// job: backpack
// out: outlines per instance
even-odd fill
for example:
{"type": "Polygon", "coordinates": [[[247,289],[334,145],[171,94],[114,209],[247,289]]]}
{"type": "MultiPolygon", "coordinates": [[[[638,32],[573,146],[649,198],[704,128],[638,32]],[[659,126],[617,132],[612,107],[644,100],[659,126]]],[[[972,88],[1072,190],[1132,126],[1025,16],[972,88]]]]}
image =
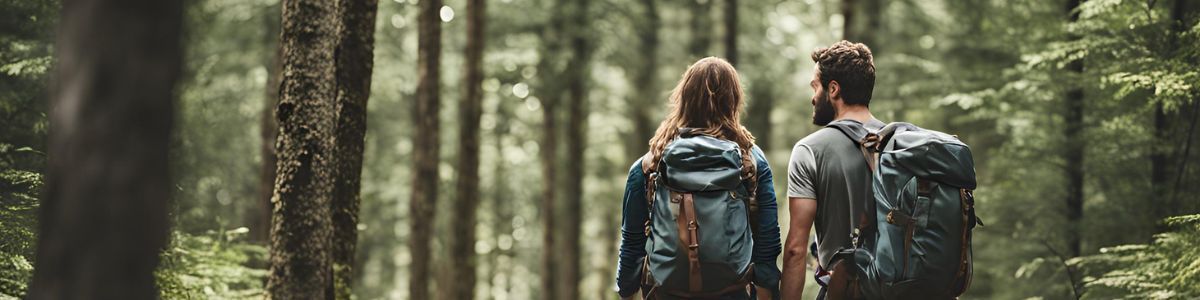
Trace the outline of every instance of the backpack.
{"type": "Polygon", "coordinates": [[[648,241],[646,245],[647,255],[643,262],[643,285],[647,287],[647,295],[651,297],[681,297],[690,299],[715,297],[747,287],[752,271],[751,259],[756,222],[757,203],[755,199],[755,161],[749,149],[743,149],[734,142],[694,133],[692,129],[682,128],[678,137],[665,147],[660,158],[648,152],[642,161],[642,168],[647,177],[647,199],[650,217],[645,228],[648,241]]]}
{"type": "Polygon", "coordinates": [[[975,215],[973,191],[976,187],[973,159],[969,147],[954,136],[900,122],[889,124],[877,133],[866,130],[860,123],[852,121],[836,121],[826,126],[838,129],[858,145],[872,172],[871,198],[862,214],[852,220],[857,223],[852,233],[853,247],[836,252],[831,262],[832,278],[827,290],[828,299],[953,299],[966,291],[972,279],[972,231],[976,225],[984,225],[975,215]]]}

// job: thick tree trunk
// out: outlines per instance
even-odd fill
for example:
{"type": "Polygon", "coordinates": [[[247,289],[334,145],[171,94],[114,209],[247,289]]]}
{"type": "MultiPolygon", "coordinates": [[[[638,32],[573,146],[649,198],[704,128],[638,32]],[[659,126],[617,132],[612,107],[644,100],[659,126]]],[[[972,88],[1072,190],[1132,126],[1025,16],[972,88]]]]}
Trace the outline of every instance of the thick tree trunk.
{"type": "Polygon", "coordinates": [[[330,298],[327,287],[332,279],[330,258],[332,234],[330,205],[334,174],[334,150],[333,138],[336,117],[335,48],[338,42],[337,4],[334,0],[316,1],[284,0],[283,5],[282,47],[284,60],[281,98],[275,114],[280,128],[276,145],[278,166],[273,199],[274,213],[271,240],[270,276],[267,285],[269,298],[280,299],[310,298],[320,294],[330,298]]]}
{"type": "Polygon", "coordinates": [[[168,150],[173,121],[174,88],[180,73],[181,57],[180,33],[183,6],[181,1],[155,0],[128,1],[64,0],[57,48],[56,82],[51,102],[46,193],[42,201],[36,265],[28,299],[155,299],[159,297],[153,274],[168,237],[168,203],[173,185],[168,172],[168,150]]]}
{"type": "Polygon", "coordinates": [[[462,300],[474,299],[477,259],[475,252],[477,209],[479,202],[480,119],[482,114],[482,104],[481,83],[484,77],[482,62],[485,38],[484,32],[485,28],[486,2],[482,0],[469,0],[467,10],[467,43],[465,51],[464,96],[459,104],[459,134],[457,194],[454,209],[454,217],[455,221],[451,222],[452,232],[450,243],[449,276],[453,280],[442,283],[441,291],[448,293],[443,299],[462,300]]]}
{"type": "Polygon", "coordinates": [[[371,76],[373,68],[374,29],[378,0],[339,0],[340,19],[339,34],[336,55],[336,116],[334,168],[336,176],[334,181],[331,208],[333,228],[333,247],[332,260],[333,280],[330,286],[336,299],[350,299],[355,255],[358,237],[357,232],[365,132],[367,128],[366,110],[371,86],[371,76]]]}
{"type": "Polygon", "coordinates": [[[279,44],[281,19],[279,15],[282,7],[273,5],[268,8],[267,27],[266,43],[272,50],[272,56],[268,58],[270,62],[267,66],[268,76],[264,91],[264,102],[260,120],[260,135],[261,139],[260,152],[262,163],[260,168],[259,197],[255,206],[256,211],[251,212],[247,223],[250,227],[249,240],[267,244],[269,241],[272,213],[271,199],[273,195],[276,167],[276,156],[275,149],[278,129],[274,112],[279,100],[279,96],[282,65],[282,48],[279,44]]]}
{"type": "Polygon", "coordinates": [[[568,66],[568,121],[566,135],[567,148],[565,170],[565,199],[563,233],[564,246],[562,253],[562,287],[558,299],[579,299],[579,284],[582,278],[580,238],[582,234],[581,225],[583,221],[582,206],[582,198],[584,194],[583,181],[585,175],[585,149],[587,142],[587,124],[588,112],[587,87],[591,46],[589,42],[589,12],[590,0],[576,0],[571,35],[572,58],[568,66]]]}
{"type": "MultiPolygon", "coordinates": [[[[1064,157],[1066,161],[1066,173],[1068,180],[1066,203],[1068,253],[1072,258],[1081,255],[1081,240],[1080,225],[1083,216],[1084,180],[1084,145],[1086,141],[1083,137],[1084,101],[1084,90],[1076,84],[1072,83],[1072,87],[1066,92],[1065,99],[1066,114],[1064,118],[1065,124],[1064,128],[1065,146],[1064,157]]],[[[1078,13],[1073,10],[1080,5],[1081,0],[1068,0],[1066,9],[1070,17],[1070,22],[1078,21],[1078,13]]],[[[1072,73],[1076,77],[1081,76],[1084,68],[1082,59],[1071,62],[1067,67],[1067,71],[1072,73]]]]}
{"type": "Polygon", "coordinates": [[[429,287],[431,252],[431,242],[438,194],[439,130],[439,110],[441,26],[439,11],[443,5],[441,0],[420,0],[418,51],[418,78],[417,97],[412,113],[416,132],[413,142],[414,151],[413,155],[414,165],[411,207],[411,231],[410,244],[411,250],[410,287],[409,299],[429,299],[429,287]]]}

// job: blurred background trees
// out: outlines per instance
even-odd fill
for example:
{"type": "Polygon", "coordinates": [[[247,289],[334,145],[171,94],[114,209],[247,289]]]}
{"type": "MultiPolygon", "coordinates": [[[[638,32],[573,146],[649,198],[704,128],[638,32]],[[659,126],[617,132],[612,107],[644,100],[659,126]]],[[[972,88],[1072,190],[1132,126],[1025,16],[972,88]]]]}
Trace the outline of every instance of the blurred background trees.
{"type": "MultiPolygon", "coordinates": [[[[823,0],[787,1],[647,0],[495,0],[423,0],[380,1],[375,11],[373,61],[365,106],[365,129],[354,255],[348,266],[352,296],[363,299],[408,298],[427,288],[429,299],[611,299],[623,180],[665,111],[666,95],[688,64],[706,55],[734,58],[749,97],[746,121],[778,173],[784,168],[792,143],[818,128],[810,124],[810,50],[844,38],[868,43],[875,53],[878,73],[872,110],[884,121],[907,121],[958,135],[974,148],[981,186],[976,192],[982,226],[975,237],[975,279],[967,298],[1200,298],[1200,265],[1196,265],[1200,232],[1195,216],[1170,217],[1200,213],[1200,167],[1193,166],[1200,71],[1200,3],[1184,0],[999,1],[823,0]],[[440,27],[438,46],[428,50],[423,31],[430,26],[440,27]],[[475,27],[475,12],[486,26],[475,27]]],[[[280,0],[194,0],[184,8],[183,63],[170,148],[172,233],[156,276],[164,298],[260,297],[266,291],[271,191],[275,182],[276,111],[285,62],[279,59],[283,18],[280,0]]],[[[61,3],[53,0],[0,1],[0,214],[0,295],[23,298],[32,273],[46,161],[49,87],[61,3]]],[[[337,226],[337,234],[349,233],[351,226],[337,226]]]]}

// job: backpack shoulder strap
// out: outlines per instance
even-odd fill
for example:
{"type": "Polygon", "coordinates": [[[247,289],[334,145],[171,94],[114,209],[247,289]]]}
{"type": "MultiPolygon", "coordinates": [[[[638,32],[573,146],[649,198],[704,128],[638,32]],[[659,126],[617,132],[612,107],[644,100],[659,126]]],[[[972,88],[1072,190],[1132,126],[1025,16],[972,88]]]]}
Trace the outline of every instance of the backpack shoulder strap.
{"type": "MultiPolygon", "coordinates": [[[[876,172],[878,158],[876,154],[880,140],[880,135],[865,128],[862,123],[852,120],[847,120],[843,119],[832,122],[825,126],[837,129],[847,136],[860,150],[868,166],[871,176],[876,172]]],[[[853,247],[857,248],[862,245],[859,237],[863,236],[872,223],[869,217],[874,216],[875,204],[873,200],[868,199],[866,205],[857,217],[858,222],[853,229],[851,236],[853,247]]],[[[867,195],[874,195],[868,191],[867,195]]],[[[870,184],[867,189],[871,189],[870,184]]]]}
{"type": "Polygon", "coordinates": [[[757,177],[757,160],[753,155],[753,144],[751,147],[742,149],[742,174],[743,182],[746,186],[747,194],[744,201],[747,208],[748,220],[751,230],[753,240],[758,240],[759,225],[758,222],[757,177]]]}

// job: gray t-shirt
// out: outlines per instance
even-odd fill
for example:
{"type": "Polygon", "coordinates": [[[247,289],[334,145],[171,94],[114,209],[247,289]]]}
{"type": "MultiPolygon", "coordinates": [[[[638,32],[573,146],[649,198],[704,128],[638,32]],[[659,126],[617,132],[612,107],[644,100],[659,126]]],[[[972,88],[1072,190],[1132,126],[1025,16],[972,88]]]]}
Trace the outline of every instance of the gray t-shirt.
{"type": "MultiPolygon", "coordinates": [[[[822,266],[828,266],[830,257],[838,250],[851,246],[851,232],[859,215],[869,198],[871,180],[869,168],[861,151],[853,141],[839,130],[834,128],[822,128],[797,142],[792,151],[788,169],[788,197],[813,199],[817,201],[817,210],[814,222],[815,227],[819,261],[822,266]]],[[[873,119],[864,126],[873,131],[879,131],[885,124],[878,120],[873,119]]]]}

